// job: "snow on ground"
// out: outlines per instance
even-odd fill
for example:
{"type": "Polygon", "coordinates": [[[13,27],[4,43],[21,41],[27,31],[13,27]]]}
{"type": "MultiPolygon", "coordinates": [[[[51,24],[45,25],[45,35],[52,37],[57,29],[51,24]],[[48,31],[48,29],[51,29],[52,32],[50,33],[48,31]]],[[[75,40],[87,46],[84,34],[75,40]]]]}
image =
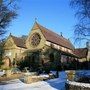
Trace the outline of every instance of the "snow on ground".
{"type": "Polygon", "coordinates": [[[34,83],[30,84],[26,84],[22,82],[18,79],[7,81],[6,80],[5,85],[0,85],[0,90],[65,90],[65,84],[67,77],[66,78],[66,74],[63,70],[62,73],[61,71],[59,75],[61,76],[59,78],[53,79],[46,81],[41,81],[34,83]]]}
{"type": "Polygon", "coordinates": [[[5,72],[4,70],[0,70],[0,76],[2,76],[6,73],[5,72]]]}
{"type": "Polygon", "coordinates": [[[90,88],[90,84],[86,83],[82,83],[71,81],[67,82],[71,85],[77,86],[90,88]]]}

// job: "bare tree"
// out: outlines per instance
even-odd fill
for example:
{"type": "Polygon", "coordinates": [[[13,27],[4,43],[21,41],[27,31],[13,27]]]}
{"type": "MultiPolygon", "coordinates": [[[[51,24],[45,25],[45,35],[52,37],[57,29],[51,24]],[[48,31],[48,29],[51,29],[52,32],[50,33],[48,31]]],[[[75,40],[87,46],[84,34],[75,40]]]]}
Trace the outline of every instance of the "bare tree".
{"type": "Polygon", "coordinates": [[[16,18],[17,14],[16,9],[17,11],[17,6],[16,8],[17,4],[16,6],[16,0],[0,0],[0,66],[3,64],[2,59],[4,51],[3,47],[4,43],[2,36],[3,35],[7,32],[7,28],[12,20],[15,18],[16,18]]]}
{"type": "Polygon", "coordinates": [[[75,15],[78,19],[78,23],[76,24],[74,28],[74,32],[76,37],[76,40],[81,40],[86,39],[84,40],[90,41],[90,0],[70,0],[70,6],[76,11],[75,15]]]}
{"type": "Polygon", "coordinates": [[[2,63],[3,58],[4,50],[3,46],[5,41],[5,39],[1,39],[3,40],[0,40],[0,68],[2,64],[3,66],[3,61],[2,63]]]}
{"type": "Polygon", "coordinates": [[[0,38],[1,36],[1,35],[5,34],[7,30],[6,29],[9,25],[11,21],[15,18],[16,18],[17,15],[16,10],[17,9],[16,6],[16,0],[0,0],[0,38]]]}

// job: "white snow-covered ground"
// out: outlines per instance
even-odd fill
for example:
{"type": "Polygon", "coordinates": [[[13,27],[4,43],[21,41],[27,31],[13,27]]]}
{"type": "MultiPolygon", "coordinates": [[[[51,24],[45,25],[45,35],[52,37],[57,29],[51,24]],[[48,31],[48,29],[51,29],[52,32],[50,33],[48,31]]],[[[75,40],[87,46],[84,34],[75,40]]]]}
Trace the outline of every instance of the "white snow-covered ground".
{"type": "Polygon", "coordinates": [[[67,77],[65,72],[64,71],[60,72],[59,77],[60,78],[54,79],[53,79],[46,81],[41,81],[34,83],[30,84],[26,84],[22,82],[18,79],[8,81],[4,82],[7,84],[3,85],[0,85],[0,90],[65,90],[65,84],[67,77]]]}
{"type": "Polygon", "coordinates": [[[67,82],[71,85],[83,87],[84,89],[84,87],[89,88],[90,88],[90,84],[86,83],[82,83],[71,81],[67,82]]]}
{"type": "Polygon", "coordinates": [[[4,70],[0,70],[0,76],[2,76],[6,73],[5,72],[4,70]]]}

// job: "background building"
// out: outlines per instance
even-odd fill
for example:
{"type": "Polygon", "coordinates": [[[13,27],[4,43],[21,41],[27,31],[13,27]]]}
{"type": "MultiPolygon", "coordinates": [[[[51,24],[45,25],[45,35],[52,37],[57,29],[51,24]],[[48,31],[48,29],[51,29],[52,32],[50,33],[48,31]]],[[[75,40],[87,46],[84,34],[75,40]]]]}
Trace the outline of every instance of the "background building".
{"type": "Polygon", "coordinates": [[[77,55],[80,62],[86,61],[90,61],[90,42],[88,42],[87,41],[86,46],[85,48],[79,48],[75,49],[75,54],[77,55]]]}

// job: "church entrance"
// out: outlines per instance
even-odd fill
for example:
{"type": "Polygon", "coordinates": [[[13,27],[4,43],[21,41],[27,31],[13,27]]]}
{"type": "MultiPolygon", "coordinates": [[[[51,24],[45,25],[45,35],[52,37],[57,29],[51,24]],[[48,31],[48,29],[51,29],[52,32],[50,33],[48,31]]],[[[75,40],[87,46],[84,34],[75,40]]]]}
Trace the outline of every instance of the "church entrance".
{"type": "Polygon", "coordinates": [[[40,52],[38,51],[34,52],[31,52],[29,56],[30,66],[32,69],[32,70],[37,71],[40,66],[40,52]]]}
{"type": "Polygon", "coordinates": [[[3,66],[6,67],[10,67],[11,65],[11,61],[9,57],[7,56],[5,56],[3,60],[4,64],[3,66]]]}

